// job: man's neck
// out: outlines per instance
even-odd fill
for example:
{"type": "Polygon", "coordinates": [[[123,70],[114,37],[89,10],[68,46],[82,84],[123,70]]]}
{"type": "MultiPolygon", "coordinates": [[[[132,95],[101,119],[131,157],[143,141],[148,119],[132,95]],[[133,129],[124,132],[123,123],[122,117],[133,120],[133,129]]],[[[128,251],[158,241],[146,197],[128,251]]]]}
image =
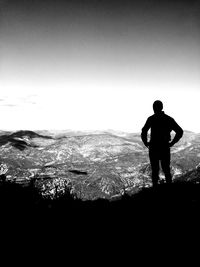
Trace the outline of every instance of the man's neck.
{"type": "Polygon", "coordinates": [[[162,111],[154,113],[155,115],[159,115],[164,114],[164,111],[162,111]]]}

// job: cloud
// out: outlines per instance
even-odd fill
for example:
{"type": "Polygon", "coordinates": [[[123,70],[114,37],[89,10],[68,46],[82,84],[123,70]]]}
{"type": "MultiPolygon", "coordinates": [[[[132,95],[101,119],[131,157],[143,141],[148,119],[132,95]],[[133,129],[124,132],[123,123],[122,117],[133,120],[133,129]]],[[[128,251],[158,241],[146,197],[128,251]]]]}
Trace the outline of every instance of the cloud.
{"type": "Polygon", "coordinates": [[[30,104],[35,105],[38,103],[32,101],[30,101],[26,103],[30,104]]]}
{"type": "Polygon", "coordinates": [[[20,105],[36,105],[37,103],[35,101],[31,100],[26,100],[22,102],[21,101],[20,105]]]}
{"type": "Polygon", "coordinates": [[[3,107],[20,107],[36,105],[37,103],[37,101],[35,97],[37,96],[33,95],[26,95],[28,96],[18,97],[11,97],[7,96],[3,98],[0,98],[0,106],[3,107]]]}
{"type": "Polygon", "coordinates": [[[9,107],[17,107],[19,105],[13,104],[4,104],[0,106],[9,107]]]}
{"type": "Polygon", "coordinates": [[[30,94],[32,95],[28,95],[23,97],[18,98],[18,101],[22,104],[29,104],[33,105],[37,104],[35,100],[36,100],[37,95],[33,94],[30,94]]]}

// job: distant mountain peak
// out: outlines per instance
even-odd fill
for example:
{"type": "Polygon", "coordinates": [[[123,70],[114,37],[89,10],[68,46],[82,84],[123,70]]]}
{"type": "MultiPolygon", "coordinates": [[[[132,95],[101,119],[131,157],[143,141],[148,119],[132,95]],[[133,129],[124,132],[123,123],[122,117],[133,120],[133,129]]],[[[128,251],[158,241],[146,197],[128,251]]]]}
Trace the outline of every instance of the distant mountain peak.
{"type": "Polygon", "coordinates": [[[33,138],[38,138],[36,137],[45,138],[51,139],[52,138],[51,136],[41,135],[33,131],[29,130],[20,130],[18,131],[17,131],[11,134],[10,135],[11,138],[22,138],[26,136],[27,137],[32,139],[33,138]]]}

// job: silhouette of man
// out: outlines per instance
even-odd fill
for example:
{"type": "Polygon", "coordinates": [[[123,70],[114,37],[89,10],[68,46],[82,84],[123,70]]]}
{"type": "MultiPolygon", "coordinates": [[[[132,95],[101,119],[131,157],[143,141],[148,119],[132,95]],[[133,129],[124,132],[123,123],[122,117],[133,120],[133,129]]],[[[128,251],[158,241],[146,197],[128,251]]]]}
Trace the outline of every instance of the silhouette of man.
{"type": "Polygon", "coordinates": [[[163,103],[157,99],[153,104],[154,115],[150,116],[147,120],[142,130],[141,137],[144,144],[149,150],[149,156],[152,172],[152,183],[154,188],[158,184],[159,178],[159,164],[161,161],[161,166],[165,176],[166,183],[170,184],[172,181],[172,176],[170,170],[170,147],[171,147],[180,140],[183,135],[183,130],[176,122],[173,118],[165,114],[163,110],[163,103]],[[176,133],[172,141],[171,140],[171,136],[170,134],[172,130],[176,133]],[[150,128],[151,130],[150,141],[148,141],[147,135],[150,128]]]}

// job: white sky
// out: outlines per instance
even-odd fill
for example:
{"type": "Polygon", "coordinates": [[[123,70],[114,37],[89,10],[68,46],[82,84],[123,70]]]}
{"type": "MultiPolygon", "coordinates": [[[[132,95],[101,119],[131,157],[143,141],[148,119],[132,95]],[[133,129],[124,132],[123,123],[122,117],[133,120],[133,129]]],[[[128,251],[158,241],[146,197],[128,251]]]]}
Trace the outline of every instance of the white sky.
{"type": "MultiPolygon", "coordinates": [[[[43,1],[34,6],[32,1],[21,1],[21,5],[16,5],[15,0],[11,2],[1,10],[0,41],[0,129],[8,129],[12,130],[27,129],[35,130],[40,129],[101,130],[109,129],[133,132],[140,131],[148,117],[153,113],[152,105],[155,100],[160,99],[164,105],[164,111],[175,119],[183,129],[200,133],[200,123],[198,119],[200,112],[200,43],[199,18],[196,6],[189,9],[187,5],[166,7],[161,6],[156,10],[142,9],[146,12],[132,8],[129,13],[129,8],[122,10],[115,9],[109,12],[105,9],[92,9],[84,8],[75,5],[71,12],[65,4],[51,8],[44,3],[44,7],[40,5],[43,1]]],[[[53,4],[57,1],[49,1],[53,4]]]]}
{"type": "Polygon", "coordinates": [[[89,54],[87,50],[71,53],[71,60],[67,59],[70,53],[64,54],[64,48],[59,51],[58,47],[52,47],[50,42],[48,51],[41,49],[41,44],[36,44],[36,52],[28,46],[24,48],[23,53],[17,52],[21,45],[17,43],[9,48],[4,44],[2,51],[7,52],[1,56],[0,73],[0,111],[1,117],[0,128],[13,130],[24,129],[60,129],[83,130],[104,130],[109,129],[133,132],[140,131],[148,116],[153,113],[152,107],[153,101],[159,99],[163,102],[165,112],[173,117],[184,129],[200,133],[200,124],[197,119],[200,114],[200,62],[200,54],[196,44],[190,44],[181,46],[173,45],[167,51],[160,45],[153,44],[153,49],[148,47],[129,46],[118,49],[114,46],[106,50],[104,42],[99,48],[95,43],[93,55],[89,54]]]}
{"type": "Polygon", "coordinates": [[[200,92],[197,90],[172,90],[166,86],[161,89],[156,90],[152,88],[154,84],[148,85],[149,89],[142,88],[146,83],[139,84],[136,90],[132,84],[127,84],[123,81],[117,81],[110,83],[102,83],[102,81],[90,83],[81,81],[68,84],[55,88],[55,84],[45,86],[45,84],[34,86],[29,86],[21,84],[21,88],[15,87],[10,82],[9,87],[1,84],[1,99],[0,103],[1,125],[1,129],[9,129],[13,130],[22,129],[61,129],[84,130],[100,130],[111,129],[132,132],[136,132],[140,131],[148,116],[153,113],[152,104],[156,99],[162,100],[164,104],[164,109],[167,114],[171,116],[185,129],[197,132],[200,132],[200,123],[198,123],[198,116],[200,113],[200,107],[199,103],[200,97],[200,92]]]}

